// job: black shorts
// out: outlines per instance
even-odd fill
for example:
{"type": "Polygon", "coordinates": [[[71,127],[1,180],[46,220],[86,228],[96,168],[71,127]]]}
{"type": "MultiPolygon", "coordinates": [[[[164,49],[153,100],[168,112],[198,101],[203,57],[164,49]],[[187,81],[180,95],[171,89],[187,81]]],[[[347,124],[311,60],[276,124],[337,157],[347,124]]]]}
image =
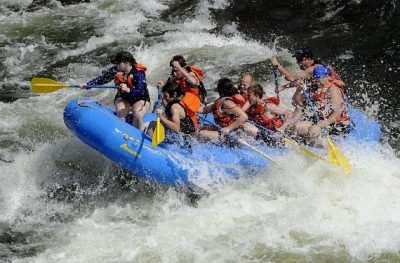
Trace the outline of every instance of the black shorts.
{"type": "Polygon", "coordinates": [[[137,102],[143,100],[145,101],[145,103],[149,102],[150,104],[150,97],[148,96],[142,96],[134,97],[130,96],[127,94],[123,94],[117,93],[115,96],[114,101],[114,105],[116,101],[116,100],[120,98],[128,102],[132,106],[137,102]]]}

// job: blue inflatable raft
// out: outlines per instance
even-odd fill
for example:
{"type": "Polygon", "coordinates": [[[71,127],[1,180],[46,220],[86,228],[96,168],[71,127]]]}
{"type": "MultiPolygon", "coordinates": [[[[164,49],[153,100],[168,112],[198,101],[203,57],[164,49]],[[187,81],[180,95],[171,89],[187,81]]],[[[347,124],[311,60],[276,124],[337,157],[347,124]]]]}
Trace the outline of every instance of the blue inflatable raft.
{"type": "MultiPolygon", "coordinates": [[[[170,185],[187,184],[196,184],[200,181],[205,180],[209,183],[227,178],[236,178],[240,175],[252,175],[261,169],[269,168],[273,163],[261,157],[255,152],[245,147],[237,148],[228,148],[215,145],[195,143],[189,148],[173,144],[163,143],[153,149],[151,145],[151,138],[142,132],[118,118],[112,110],[89,99],[77,99],[70,102],[66,107],[64,113],[64,121],[66,125],[78,138],[116,163],[137,176],[146,178],[162,184],[170,185]]],[[[352,120],[355,124],[346,140],[377,142],[380,138],[380,129],[379,125],[357,110],[351,109],[349,113],[352,120]]],[[[283,154],[284,149],[276,148],[262,147],[261,150],[271,157],[283,154]]],[[[155,120],[155,114],[146,114],[145,121],[155,120]]]]}

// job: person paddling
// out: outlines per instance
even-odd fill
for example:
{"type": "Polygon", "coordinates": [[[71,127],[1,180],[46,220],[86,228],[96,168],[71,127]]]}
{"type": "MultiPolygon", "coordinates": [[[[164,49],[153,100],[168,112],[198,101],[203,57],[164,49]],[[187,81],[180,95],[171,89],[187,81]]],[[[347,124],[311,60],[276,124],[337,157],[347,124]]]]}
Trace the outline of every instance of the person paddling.
{"type": "MultiPolygon", "coordinates": [[[[187,99],[184,99],[184,94],[181,89],[181,88],[177,83],[173,83],[173,84],[162,87],[162,104],[165,110],[164,111],[160,108],[155,111],[160,115],[160,120],[162,124],[166,129],[166,141],[173,143],[177,142],[177,140],[183,140],[173,135],[178,134],[189,135],[194,133],[196,131],[198,124],[197,118],[195,114],[190,114],[191,111],[187,99]]],[[[152,137],[156,126],[156,122],[151,122],[146,132],[152,137]]]]}
{"type": "Polygon", "coordinates": [[[222,129],[218,129],[214,126],[204,126],[199,132],[199,137],[208,140],[215,142],[219,140],[228,142],[228,144],[231,144],[228,134],[236,131],[239,129],[247,132],[247,129],[257,130],[254,125],[247,123],[246,122],[248,118],[247,114],[242,110],[245,100],[239,93],[239,92],[233,81],[227,78],[223,78],[218,81],[217,87],[217,91],[220,97],[212,104],[205,107],[200,108],[199,113],[213,113],[216,124],[222,129]]]}
{"type": "Polygon", "coordinates": [[[302,86],[304,82],[312,77],[312,72],[315,67],[320,65],[314,59],[312,51],[307,47],[303,47],[298,50],[291,56],[296,58],[296,61],[299,66],[301,70],[300,71],[292,72],[287,69],[280,64],[276,57],[271,57],[271,64],[283,74],[286,80],[290,81],[288,85],[285,85],[278,87],[278,91],[281,91],[289,87],[295,87],[296,91],[293,96],[293,103],[300,106],[304,105],[304,99],[301,93],[302,91],[302,86]]]}
{"type": "Polygon", "coordinates": [[[196,96],[200,103],[206,103],[206,99],[207,93],[205,89],[204,85],[202,81],[204,77],[204,71],[198,67],[192,65],[188,65],[185,60],[185,58],[181,55],[176,55],[171,59],[170,64],[171,70],[171,74],[167,81],[165,85],[169,85],[175,83],[179,85],[181,89],[184,94],[190,93],[196,96]]]}
{"type": "Polygon", "coordinates": [[[302,121],[295,124],[295,129],[299,135],[306,135],[313,140],[320,138],[323,130],[326,130],[329,135],[341,135],[349,133],[350,121],[345,100],[344,83],[330,76],[330,69],[324,66],[316,66],[313,71],[313,80],[312,85],[305,95],[309,107],[313,107],[315,117],[314,122],[308,121],[302,121]]]}
{"type": "Polygon", "coordinates": [[[125,120],[128,114],[132,111],[133,117],[133,125],[140,130],[143,130],[143,118],[149,109],[150,107],[150,99],[146,81],[146,68],[144,65],[138,64],[132,54],[126,51],[120,51],[111,62],[115,65],[110,68],[101,75],[91,80],[85,84],[81,84],[81,86],[88,85],[101,85],[113,81],[118,87],[117,93],[114,99],[114,103],[116,107],[117,116],[125,120]]]}

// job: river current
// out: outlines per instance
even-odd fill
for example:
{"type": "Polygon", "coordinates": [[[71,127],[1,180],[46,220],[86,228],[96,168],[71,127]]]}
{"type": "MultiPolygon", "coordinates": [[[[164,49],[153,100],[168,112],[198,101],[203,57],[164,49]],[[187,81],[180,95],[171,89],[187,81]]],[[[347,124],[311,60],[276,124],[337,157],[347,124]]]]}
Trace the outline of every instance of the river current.
{"type": "MultiPolygon", "coordinates": [[[[273,24],[288,19],[287,6],[273,6],[265,20],[259,10],[268,10],[268,1],[257,10],[257,1],[250,1],[248,8],[254,8],[255,13],[251,17],[242,1],[102,0],[69,4],[65,1],[0,0],[0,262],[396,262],[400,261],[400,160],[398,156],[398,134],[400,123],[398,116],[398,47],[394,43],[398,36],[388,36],[391,43],[382,53],[382,61],[371,58],[359,59],[362,54],[361,40],[351,51],[348,43],[339,50],[332,49],[327,43],[333,34],[312,26],[314,35],[319,32],[318,41],[309,34],[291,33],[289,27],[275,28],[273,24]],[[156,97],[155,86],[158,80],[165,80],[169,72],[169,59],[176,54],[183,54],[188,61],[206,70],[205,84],[213,99],[216,81],[223,76],[236,80],[244,72],[251,71],[272,95],[275,81],[267,60],[275,55],[293,71],[298,68],[291,55],[293,50],[307,43],[319,53],[332,61],[350,85],[351,103],[382,124],[384,133],[381,144],[341,145],[354,167],[353,173],[346,177],[335,168],[292,151],[280,159],[286,166],[281,170],[260,171],[258,176],[225,182],[208,188],[210,194],[192,203],[183,192],[138,180],[74,137],[63,124],[63,109],[72,98],[90,97],[112,107],[114,91],[65,89],[39,96],[30,93],[30,79],[35,75],[73,84],[89,80],[108,67],[110,58],[117,52],[124,49],[132,52],[137,60],[148,67],[147,78],[152,99],[156,97]],[[383,79],[371,78],[381,75],[383,79]]],[[[352,5],[335,5],[328,1],[319,1],[329,7],[321,6],[319,13],[328,22],[344,10],[354,10],[352,5]]],[[[396,13],[396,2],[385,1],[382,12],[396,13]]],[[[346,20],[335,29],[355,37],[359,36],[346,30],[346,20]]],[[[282,94],[283,104],[290,107],[291,91],[282,94]]],[[[364,1],[348,1],[361,6],[364,1]]]]}

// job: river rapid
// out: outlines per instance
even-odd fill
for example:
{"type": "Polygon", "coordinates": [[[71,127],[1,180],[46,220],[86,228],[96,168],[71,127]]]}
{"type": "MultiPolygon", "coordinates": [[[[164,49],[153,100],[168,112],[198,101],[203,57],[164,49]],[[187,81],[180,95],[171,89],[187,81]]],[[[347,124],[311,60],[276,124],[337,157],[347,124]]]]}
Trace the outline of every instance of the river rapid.
{"type": "MultiPolygon", "coordinates": [[[[398,102],[398,32],[389,27],[391,20],[382,25],[382,30],[392,36],[381,35],[391,43],[384,47],[367,47],[355,25],[368,18],[335,21],[344,11],[353,12],[357,3],[362,5],[364,1],[349,1],[336,5],[328,1],[309,1],[326,24],[342,22],[336,29],[360,41],[352,45],[353,39],[342,40],[342,49],[333,49],[328,44],[333,34],[311,23],[311,31],[303,34],[291,30],[290,17],[297,18],[292,1],[283,1],[281,6],[261,1],[251,1],[246,7],[242,1],[215,0],[211,1],[133,0],[62,1],[0,0],[0,262],[396,262],[400,261],[400,167],[398,133],[400,127],[398,102]],[[63,109],[72,98],[90,97],[112,107],[114,91],[65,89],[49,94],[35,95],[30,92],[30,79],[34,76],[42,76],[73,84],[89,80],[108,67],[110,58],[121,49],[132,51],[137,60],[148,67],[147,78],[152,99],[156,97],[155,85],[158,80],[165,80],[169,72],[169,59],[176,54],[182,54],[190,62],[206,70],[205,84],[210,93],[210,100],[216,96],[214,89],[218,79],[224,76],[237,80],[242,73],[251,71],[272,95],[275,82],[267,60],[275,55],[292,70],[298,68],[290,53],[305,43],[332,62],[350,85],[349,90],[352,103],[382,124],[384,133],[381,144],[340,145],[354,167],[352,174],[347,176],[328,164],[310,159],[293,151],[279,159],[286,165],[280,170],[260,171],[258,176],[225,182],[207,187],[210,194],[194,202],[181,191],[138,180],[74,137],[63,124],[63,109]],[[369,58],[362,52],[368,48],[375,51],[369,58]],[[252,17],[247,15],[248,8],[254,8],[252,17]],[[269,16],[262,15],[265,10],[270,10],[269,16]]],[[[397,17],[396,2],[385,1],[377,9],[397,17]]],[[[290,107],[291,91],[282,94],[283,104],[290,107]]]]}

